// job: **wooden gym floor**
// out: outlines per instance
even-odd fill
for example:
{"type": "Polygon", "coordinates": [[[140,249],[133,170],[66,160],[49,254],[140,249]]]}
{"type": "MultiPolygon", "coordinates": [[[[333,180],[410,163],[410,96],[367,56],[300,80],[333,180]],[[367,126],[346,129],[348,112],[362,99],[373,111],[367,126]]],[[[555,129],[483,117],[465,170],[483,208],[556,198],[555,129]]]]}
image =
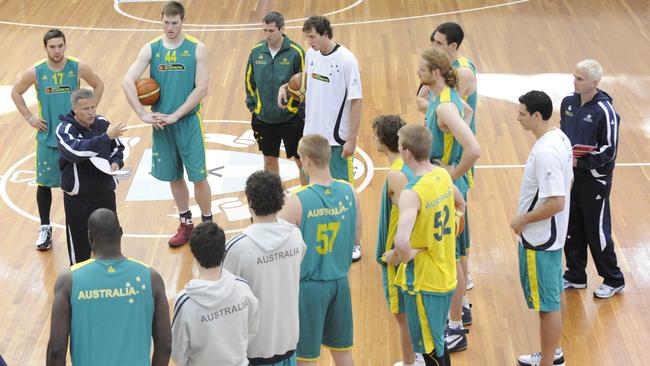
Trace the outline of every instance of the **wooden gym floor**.
{"type": "MultiPolygon", "coordinates": [[[[271,9],[281,11],[288,20],[286,34],[303,43],[300,17],[333,12],[334,38],[355,52],[361,68],[364,99],[360,142],[359,167],[365,171],[359,181],[365,226],[363,230],[363,259],[351,268],[355,336],[354,357],[357,365],[392,365],[400,356],[395,323],[387,312],[381,288],[380,270],[374,259],[378,203],[387,161],[375,151],[369,122],[379,114],[399,114],[414,124],[422,120],[413,100],[418,81],[415,71],[419,56],[429,45],[429,34],[438,23],[449,20],[461,23],[467,35],[460,51],[475,61],[479,70],[478,138],[482,148],[476,187],[470,197],[472,240],[471,272],[476,286],[469,294],[474,311],[469,350],[453,355],[453,365],[514,365],[518,354],[538,351],[538,316],[525,308],[518,279],[515,238],[509,228],[516,204],[523,164],[534,138],[516,123],[517,97],[525,91],[542,88],[559,99],[570,91],[575,62],[588,57],[601,61],[607,77],[600,86],[612,95],[621,118],[619,155],[611,200],[613,228],[619,262],[628,282],[624,293],[609,300],[595,300],[590,292],[601,282],[590,263],[589,290],[567,292],[563,344],[568,365],[647,365],[647,347],[650,343],[650,320],[646,312],[650,307],[650,214],[648,210],[650,107],[647,91],[650,87],[650,3],[643,0],[501,0],[417,1],[413,0],[235,1],[189,0],[186,21],[186,32],[201,39],[210,50],[210,95],[203,101],[210,148],[237,152],[242,160],[258,150],[250,140],[249,114],[244,106],[243,75],[250,44],[261,37],[258,22],[271,9]]],[[[0,352],[10,365],[38,365],[44,363],[54,278],[68,266],[64,230],[55,228],[53,250],[39,254],[33,246],[38,227],[33,168],[34,134],[13,106],[8,92],[20,73],[45,55],[41,45],[42,34],[52,26],[62,27],[68,38],[68,53],[90,64],[107,85],[99,111],[113,121],[128,121],[130,154],[126,164],[141,173],[117,188],[118,209],[124,230],[123,251],[128,255],[148,263],[163,274],[169,299],[192,277],[191,255],[187,247],[171,251],[165,243],[176,227],[175,208],[170,197],[145,195],[149,182],[138,163],[150,146],[150,126],[141,127],[119,88],[122,77],[143,44],[161,33],[158,24],[160,2],[64,1],[35,1],[0,0],[1,55],[6,55],[0,66],[0,147],[0,196],[0,352]]],[[[247,225],[236,158],[221,166],[225,177],[215,178],[222,190],[213,188],[217,221],[232,232],[247,225]]],[[[61,192],[55,190],[52,217],[53,223],[64,223],[61,192]]],[[[321,365],[333,364],[324,350],[321,365]]],[[[259,158],[246,169],[262,166],[259,158]]]]}

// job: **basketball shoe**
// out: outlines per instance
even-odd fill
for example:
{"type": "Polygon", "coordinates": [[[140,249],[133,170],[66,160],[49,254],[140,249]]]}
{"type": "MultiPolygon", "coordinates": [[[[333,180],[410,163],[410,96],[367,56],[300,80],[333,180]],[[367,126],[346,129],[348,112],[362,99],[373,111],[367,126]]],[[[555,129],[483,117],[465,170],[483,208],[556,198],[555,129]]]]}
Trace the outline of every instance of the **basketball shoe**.
{"type": "Polygon", "coordinates": [[[179,247],[187,243],[194,228],[194,226],[192,223],[186,224],[181,219],[177,232],[174,236],[169,239],[168,244],[171,247],[179,247]]]}

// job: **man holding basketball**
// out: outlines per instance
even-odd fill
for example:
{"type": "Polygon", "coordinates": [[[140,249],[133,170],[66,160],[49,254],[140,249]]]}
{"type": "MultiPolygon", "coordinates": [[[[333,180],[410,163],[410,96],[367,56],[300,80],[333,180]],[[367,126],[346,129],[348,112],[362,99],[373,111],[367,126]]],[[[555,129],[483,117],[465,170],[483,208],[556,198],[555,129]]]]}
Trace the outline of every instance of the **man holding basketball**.
{"type": "Polygon", "coordinates": [[[36,174],[37,192],[36,196],[41,225],[36,243],[36,249],[41,251],[50,250],[51,244],[52,230],[50,224],[50,212],[52,200],[51,187],[60,187],[59,154],[56,135],[56,128],[59,123],[59,115],[66,115],[72,108],[70,97],[72,92],[79,87],[80,78],[87,82],[93,89],[97,104],[100,101],[104,87],[102,80],[87,64],[81,62],[75,57],[65,56],[66,42],[64,33],[58,29],[51,29],[42,37],[47,57],[29,68],[14,85],[11,92],[11,96],[16,107],[31,127],[36,128],[36,174]],[[39,104],[39,114],[35,116],[28,108],[23,96],[31,85],[35,86],[36,93],[39,104]]]}
{"type": "Polygon", "coordinates": [[[187,242],[194,227],[189,206],[189,191],[183,176],[183,167],[187,172],[189,180],[194,183],[195,198],[201,210],[203,221],[212,221],[211,206],[211,191],[207,179],[206,158],[201,111],[201,100],[206,96],[209,81],[208,54],[206,47],[195,38],[183,33],[182,27],[185,11],[183,5],[175,1],[169,1],[162,8],[162,19],[164,34],[144,46],[124,78],[122,86],[129,103],[142,121],[153,125],[152,175],[160,180],[170,182],[171,189],[180,217],[180,224],[176,234],[167,243],[172,247],[181,246],[187,242]],[[161,94],[157,103],[153,105],[152,112],[146,112],[139,101],[135,83],[149,65],[150,77],[157,81],[160,86],[161,94]]]}
{"type": "MultiPolygon", "coordinates": [[[[306,53],[307,88],[305,106],[305,134],[319,134],[325,136],[330,143],[331,151],[330,170],[333,178],[347,181],[353,184],[353,156],[356,146],[360,123],[362,104],[362,91],[359,67],[357,60],[350,50],[335,41],[329,19],[322,16],[312,16],[305,21],[302,30],[311,47],[306,53]]],[[[280,87],[278,95],[278,105],[285,105],[287,101],[287,84],[280,87]]],[[[353,260],[357,261],[362,257],[359,243],[354,245],[353,260]]]]}
{"type": "MultiPolygon", "coordinates": [[[[300,167],[297,151],[298,143],[303,134],[304,122],[304,105],[293,97],[289,98],[286,108],[278,108],[276,101],[279,87],[290,80],[291,76],[304,70],[304,51],[301,46],[283,34],[284,26],[284,18],[282,14],[272,11],[263,18],[262,27],[266,39],[253,45],[247,64],[245,79],[246,101],[247,108],[252,112],[252,128],[260,150],[264,156],[264,169],[278,175],[280,174],[278,161],[280,145],[283,140],[287,158],[293,158],[300,167]]],[[[300,182],[304,185],[308,182],[300,168],[300,182]]]]}

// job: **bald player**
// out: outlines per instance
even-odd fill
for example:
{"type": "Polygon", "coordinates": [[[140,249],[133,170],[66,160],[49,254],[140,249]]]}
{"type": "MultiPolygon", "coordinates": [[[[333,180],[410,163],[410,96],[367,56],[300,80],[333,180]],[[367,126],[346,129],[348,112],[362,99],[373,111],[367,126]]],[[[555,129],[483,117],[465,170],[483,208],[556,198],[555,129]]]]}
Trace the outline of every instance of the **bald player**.
{"type": "Polygon", "coordinates": [[[51,329],[47,352],[47,366],[65,365],[69,338],[72,365],[148,365],[159,366],[168,365],[171,351],[171,336],[168,305],[163,280],[158,272],[146,265],[133,259],[124,257],[121,252],[121,241],[122,231],[116,213],[107,209],[98,209],[92,213],[88,221],[89,241],[95,257],[72,266],[69,271],[62,272],[56,280],[51,319],[51,329]],[[150,351],[152,338],[154,347],[152,357],[150,351]]]}

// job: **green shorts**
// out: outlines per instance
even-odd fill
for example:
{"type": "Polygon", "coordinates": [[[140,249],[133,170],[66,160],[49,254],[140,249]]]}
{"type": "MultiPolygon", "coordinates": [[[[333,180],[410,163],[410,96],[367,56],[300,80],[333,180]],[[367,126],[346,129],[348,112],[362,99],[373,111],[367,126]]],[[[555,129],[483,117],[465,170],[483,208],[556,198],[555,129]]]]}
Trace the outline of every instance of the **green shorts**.
{"type": "Polygon", "coordinates": [[[525,298],[529,308],[543,312],[553,312],[560,311],[560,296],[563,290],[562,250],[542,251],[538,251],[527,249],[520,243],[519,246],[519,263],[520,279],[525,298]]]}
{"type": "Polygon", "coordinates": [[[404,302],[404,295],[400,289],[394,283],[394,279],[398,268],[389,264],[384,264],[386,265],[382,265],[382,280],[384,291],[385,297],[388,305],[389,311],[393,314],[405,313],[404,302]]]}
{"type": "Polygon", "coordinates": [[[206,151],[202,117],[198,111],[196,113],[184,116],[175,123],[167,126],[163,130],[153,129],[152,142],[152,176],[163,181],[175,181],[183,178],[183,166],[187,172],[188,179],[193,182],[198,182],[207,178],[206,159],[206,151]]]}
{"type": "Polygon", "coordinates": [[[414,296],[404,292],[405,307],[409,332],[413,347],[414,353],[431,354],[434,350],[439,358],[444,354],[444,333],[452,298],[454,291],[438,294],[426,293],[416,293],[414,296]]]}
{"type": "Polygon", "coordinates": [[[300,281],[299,304],[299,339],[296,351],[297,361],[314,361],[319,358],[321,344],[335,351],[351,350],[353,343],[353,326],[352,309],[349,285],[347,277],[338,280],[326,281],[300,281]]]}
{"type": "Polygon", "coordinates": [[[351,156],[346,159],[341,156],[343,150],[343,146],[331,146],[330,171],[332,178],[337,179],[344,180],[354,185],[353,159],[353,156],[351,156]]]}
{"type": "Polygon", "coordinates": [[[470,246],[470,226],[468,214],[467,195],[467,190],[463,191],[463,189],[459,188],[466,202],[466,206],[464,214],[464,219],[465,221],[463,233],[456,238],[456,258],[458,261],[462,257],[466,257],[468,253],[470,246]]]}
{"type": "Polygon", "coordinates": [[[59,155],[58,147],[51,147],[41,142],[37,141],[36,146],[36,183],[41,186],[52,187],[60,187],[59,155]]]}

